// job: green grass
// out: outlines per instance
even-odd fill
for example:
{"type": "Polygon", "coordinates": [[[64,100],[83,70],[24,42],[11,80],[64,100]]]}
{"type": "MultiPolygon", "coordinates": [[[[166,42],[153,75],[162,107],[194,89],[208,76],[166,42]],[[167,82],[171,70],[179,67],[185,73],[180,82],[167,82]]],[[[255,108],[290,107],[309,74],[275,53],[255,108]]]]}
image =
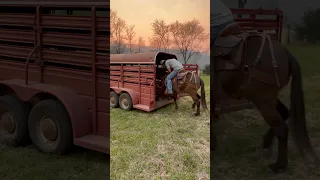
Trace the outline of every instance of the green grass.
{"type": "MultiPolygon", "coordinates": [[[[192,102],[191,97],[185,97],[178,102],[179,109],[176,111],[173,104],[150,113],[137,110],[127,112],[120,109],[111,109],[111,161],[110,172],[112,180],[127,180],[137,179],[141,180],[164,179],[190,180],[197,179],[209,179],[210,160],[209,143],[209,112],[204,112],[201,107],[201,116],[195,117],[191,108],[192,102]]],[[[201,77],[205,80],[207,102],[209,102],[209,77],[201,77]]]]}
{"type": "Polygon", "coordinates": [[[109,176],[109,156],[92,151],[86,150],[81,148],[77,148],[70,154],[63,156],[49,155],[41,153],[32,146],[17,148],[11,148],[0,145],[0,179],[3,180],[106,180],[109,176]]]}
{"type": "MultiPolygon", "coordinates": [[[[213,179],[222,180],[238,180],[242,179],[249,180],[282,180],[286,179],[293,180],[311,180],[320,179],[318,175],[320,171],[309,171],[290,139],[289,146],[289,166],[286,172],[275,175],[268,170],[267,165],[275,161],[277,149],[274,149],[271,153],[261,148],[262,140],[262,135],[267,131],[268,127],[260,115],[256,110],[246,110],[223,115],[222,119],[214,125],[218,138],[219,147],[213,155],[214,159],[212,163],[213,170],[211,175],[213,179]]],[[[289,46],[290,51],[294,54],[301,64],[303,75],[303,81],[305,93],[306,109],[308,125],[311,139],[315,147],[316,151],[320,154],[320,82],[320,62],[319,58],[320,46],[289,46]]],[[[281,98],[288,104],[289,88],[285,88],[281,94],[281,98]]],[[[277,147],[277,144],[273,144],[275,148],[277,147]]]]}

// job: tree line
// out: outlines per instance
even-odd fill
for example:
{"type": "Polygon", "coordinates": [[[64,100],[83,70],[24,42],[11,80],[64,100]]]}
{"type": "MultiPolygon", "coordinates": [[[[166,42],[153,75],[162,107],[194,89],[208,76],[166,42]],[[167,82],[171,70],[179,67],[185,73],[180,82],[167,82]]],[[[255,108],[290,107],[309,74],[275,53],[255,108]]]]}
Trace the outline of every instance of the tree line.
{"type": "MultiPolygon", "coordinates": [[[[155,19],[151,24],[152,35],[148,38],[149,46],[154,48],[158,51],[165,51],[163,52],[175,51],[175,53],[181,54],[184,64],[188,62],[192,56],[202,53],[200,50],[200,46],[204,41],[209,39],[209,34],[205,32],[205,29],[197,19],[192,20],[184,22],[176,21],[169,23],[161,19],[155,19]]],[[[120,17],[116,11],[111,10],[110,16],[111,42],[111,53],[117,54],[126,53],[126,52],[130,53],[143,52],[143,47],[147,45],[145,40],[142,36],[136,38],[135,25],[129,25],[125,20],[120,17]],[[135,48],[132,47],[135,43],[135,48]]]]}

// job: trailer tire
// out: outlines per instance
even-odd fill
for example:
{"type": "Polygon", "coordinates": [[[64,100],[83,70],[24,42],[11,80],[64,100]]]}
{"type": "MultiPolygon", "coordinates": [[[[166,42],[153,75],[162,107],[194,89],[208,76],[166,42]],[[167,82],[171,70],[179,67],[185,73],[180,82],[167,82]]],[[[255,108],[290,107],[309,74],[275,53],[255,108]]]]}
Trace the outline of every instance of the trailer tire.
{"type": "Polygon", "coordinates": [[[113,108],[117,108],[119,105],[119,96],[115,91],[111,91],[110,94],[110,107],[113,108]]]}
{"type": "Polygon", "coordinates": [[[0,97],[0,141],[5,144],[15,147],[29,145],[30,141],[28,130],[28,115],[29,109],[27,105],[17,97],[15,96],[10,95],[7,95],[0,97]]]}
{"type": "Polygon", "coordinates": [[[43,100],[36,104],[32,109],[30,113],[28,126],[29,128],[30,136],[32,141],[40,151],[47,153],[62,154],[66,153],[70,150],[73,145],[73,139],[72,126],[69,115],[65,108],[59,101],[53,100],[43,100]]]}
{"type": "Polygon", "coordinates": [[[129,111],[130,110],[133,108],[133,104],[131,96],[127,93],[122,93],[119,98],[119,104],[121,108],[121,109],[129,111]]]}

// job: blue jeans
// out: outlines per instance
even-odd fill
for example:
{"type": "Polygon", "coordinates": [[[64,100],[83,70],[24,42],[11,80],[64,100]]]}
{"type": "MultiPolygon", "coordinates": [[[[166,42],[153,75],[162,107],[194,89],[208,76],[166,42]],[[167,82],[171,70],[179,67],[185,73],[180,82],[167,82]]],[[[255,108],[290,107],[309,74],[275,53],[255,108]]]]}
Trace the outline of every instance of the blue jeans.
{"type": "Polygon", "coordinates": [[[172,84],[171,80],[182,70],[180,69],[176,70],[174,70],[170,72],[168,76],[166,78],[167,86],[167,90],[168,94],[172,94],[173,93],[172,88],[172,84]]]}

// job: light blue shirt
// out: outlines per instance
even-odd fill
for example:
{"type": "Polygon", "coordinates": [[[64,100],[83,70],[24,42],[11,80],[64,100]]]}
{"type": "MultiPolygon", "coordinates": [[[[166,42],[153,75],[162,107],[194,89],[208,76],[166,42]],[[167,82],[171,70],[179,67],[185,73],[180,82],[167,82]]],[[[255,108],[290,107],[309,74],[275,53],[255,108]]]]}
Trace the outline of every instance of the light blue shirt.
{"type": "Polygon", "coordinates": [[[176,70],[180,70],[184,67],[183,66],[178,60],[174,59],[169,59],[165,61],[165,65],[168,69],[172,68],[170,69],[176,70]]]}
{"type": "Polygon", "coordinates": [[[210,20],[211,26],[218,26],[230,21],[234,21],[234,18],[232,13],[228,7],[222,2],[219,0],[211,0],[210,3],[210,20]]]}

